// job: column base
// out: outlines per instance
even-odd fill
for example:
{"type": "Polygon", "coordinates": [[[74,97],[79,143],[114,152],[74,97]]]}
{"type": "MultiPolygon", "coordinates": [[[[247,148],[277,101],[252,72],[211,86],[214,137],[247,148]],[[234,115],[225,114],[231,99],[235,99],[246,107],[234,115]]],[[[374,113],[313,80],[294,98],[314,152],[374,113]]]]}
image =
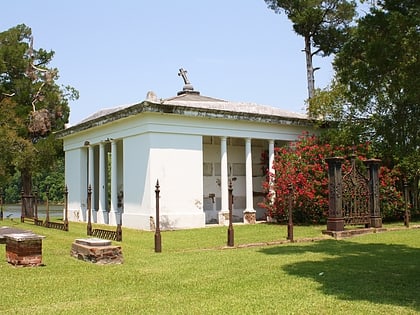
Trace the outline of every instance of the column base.
{"type": "Polygon", "coordinates": [[[277,223],[277,220],[274,218],[270,216],[267,216],[266,218],[266,222],[269,223],[277,223]]]}
{"type": "Polygon", "coordinates": [[[344,231],[344,218],[328,218],[327,221],[327,231],[344,231]]]}
{"type": "Polygon", "coordinates": [[[112,211],[112,209],[109,213],[109,219],[108,224],[112,226],[117,226],[120,222],[121,224],[121,213],[116,211],[112,211]]]}
{"type": "Polygon", "coordinates": [[[381,228],[382,226],[382,218],[380,217],[371,217],[370,220],[370,227],[375,228],[381,228]]]}
{"type": "Polygon", "coordinates": [[[243,219],[245,224],[255,224],[256,222],[256,211],[254,210],[245,210],[243,213],[243,219]]]}
{"type": "Polygon", "coordinates": [[[229,211],[220,211],[218,214],[218,224],[224,226],[228,226],[229,224],[229,211]]]}
{"type": "Polygon", "coordinates": [[[96,211],[96,219],[94,213],[92,213],[95,221],[95,223],[102,224],[108,224],[109,222],[109,212],[106,210],[100,210],[96,211]]]}

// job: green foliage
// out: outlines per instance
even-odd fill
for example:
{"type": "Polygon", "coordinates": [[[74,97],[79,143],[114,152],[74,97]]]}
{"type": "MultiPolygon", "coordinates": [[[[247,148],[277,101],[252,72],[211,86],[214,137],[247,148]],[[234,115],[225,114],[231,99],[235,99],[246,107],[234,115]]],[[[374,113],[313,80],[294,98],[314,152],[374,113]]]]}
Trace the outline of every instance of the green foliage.
{"type": "Polygon", "coordinates": [[[34,174],[34,179],[33,177],[34,184],[38,191],[38,195],[40,200],[44,202],[48,199],[46,195],[48,191],[48,198],[49,202],[58,203],[63,203],[64,201],[65,178],[64,177],[64,157],[60,157],[54,161],[54,171],[41,172],[34,174]]]}
{"type": "Polygon", "coordinates": [[[21,191],[22,189],[20,172],[15,172],[15,173],[9,181],[8,180],[8,185],[3,188],[4,195],[6,204],[7,203],[16,203],[20,202],[21,198],[21,191]]]}
{"type": "MultiPolygon", "coordinates": [[[[320,223],[325,222],[328,216],[328,168],[324,158],[335,156],[347,157],[354,154],[360,161],[373,157],[368,143],[353,146],[333,145],[322,143],[317,137],[304,134],[299,140],[281,148],[276,148],[273,170],[269,174],[267,180],[263,185],[268,194],[261,206],[267,209],[268,215],[282,222],[287,221],[289,206],[289,199],[292,195],[292,208],[294,221],[301,223],[320,223]]],[[[401,175],[397,169],[391,170],[382,165],[380,172],[380,205],[383,219],[394,220],[399,217],[402,212],[404,205],[401,192],[396,188],[401,175]]],[[[343,175],[350,170],[350,161],[346,160],[343,166],[343,175]]],[[[362,162],[358,166],[363,168],[362,162]]]]}
{"type": "MultiPolygon", "coordinates": [[[[48,168],[41,169],[41,172],[36,172],[33,176],[34,189],[36,189],[39,197],[39,202],[44,202],[47,200],[46,193],[49,192],[49,201],[53,203],[64,203],[64,190],[65,186],[64,171],[64,157],[60,157],[53,161],[54,162],[53,171],[48,168]]],[[[8,181],[8,185],[3,187],[5,198],[5,203],[19,203],[21,199],[22,184],[21,183],[21,175],[18,170],[8,181]]]]}
{"type": "Polygon", "coordinates": [[[47,51],[43,49],[33,49],[32,29],[22,24],[0,33],[0,149],[5,153],[0,156],[0,185],[5,186],[16,171],[19,171],[22,177],[22,188],[27,194],[31,193],[32,185],[32,175],[38,172],[43,173],[55,166],[55,161],[62,153],[61,141],[54,139],[53,131],[61,130],[68,121],[69,113],[68,101],[78,97],[78,92],[70,87],[60,87],[56,82],[58,78],[58,69],[48,67],[54,55],[54,51],[47,51]]]}
{"type": "Polygon", "coordinates": [[[418,74],[420,70],[420,12],[418,1],[408,0],[387,0],[376,2],[367,14],[358,20],[347,41],[337,55],[334,62],[336,76],[330,87],[317,93],[309,102],[309,111],[312,117],[319,119],[320,125],[330,127],[323,134],[324,139],[330,143],[348,144],[369,141],[377,156],[381,158],[384,164],[391,168],[397,166],[409,182],[411,203],[415,209],[419,209],[420,197],[419,191],[420,175],[420,130],[417,125],[420,120],[420,78],[418,74]]]}
{"type": "Polygon", "coordinates": [[[396,160],[416,153],[420,147],[420,135],[418,125],[420,118],[419,93],[420,79],[418,73],[420,73],[420,35],[418,28],[420,21],[420,12],[418,3],[410,0],[404,1],[387,0],[381,1],[381,5],[372,8],[370,13],[359,20],[351,35],[350,40],[345,44],[334,62],[338,79],[346,88],[346,96],[351,106],[353,116],[362,119],[373,144],[381,154],[383,159],[392,163],[396,160]]]}
{"type": "Polygon", "coordinates": [[[268,7],[277,13],[284,12],[293,24],[294,31],[301,36],[311,38],[312,44],[318,50],[314,53],[320,53],[325,56],[336,53],[343,43],[347,34],[349,24],[355,15],[355,11],[356,5],[355,1],[335,0],[265,0],[268,7]]]}

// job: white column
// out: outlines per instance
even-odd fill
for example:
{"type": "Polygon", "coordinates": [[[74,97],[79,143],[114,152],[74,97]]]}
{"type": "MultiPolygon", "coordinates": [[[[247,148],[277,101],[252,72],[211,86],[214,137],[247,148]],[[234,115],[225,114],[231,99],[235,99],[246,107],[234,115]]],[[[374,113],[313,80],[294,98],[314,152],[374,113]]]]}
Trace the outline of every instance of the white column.
{"type": "Polygon", "coordinates": [[[116,140],[113,140],[111,146],[111,207],[110,211],[113,212],[117,212],[118,206],[118,197],[117,176],[117,144],[116,140]]]}
{"type": "MultiPolygon", "coordinates": [[[[229,212],[228,183],[228,172],[227,151],[227,138],[225,137],[221,137],[221,208],[222,212],[229,212]]],[[[221,223],[223,222],[218,222],[221,223]]]]}
{"type": "MultiPolygon", "coordinates": [[[[269,167],[268,172],[274,175],[275,175],[275,170],[273,169],[274,161],[274,140],[269,140],[269,167]]],[[[274,180],[273,182],[273,178],[270,174],[269,181],[269,189],[271,196],[271,202],[273,203],[275,200],[275,191],[273,188],[274,180]]],[[[272,218],[268,216],[267,217],[267,222],[271,222],[272,220],[272,218]]]]}
{"type": "MultiPolygon", "coordinates": [[[[88,185],[90,185],[93,193],[94,190],[95,191],[94,183],[95,181],[95,162],[94,151],[94,147],[95,146],[91,145],[89,147],[88,157],[89,161],[89,166],[88,185]]],[[[91,206],[92,210],[94,210],[95,204],[95,195],[96,194],[92,193],[91,198],[91,206]]]]}
{"type": "Polygon", "coordinates": [[[269,172],[274,174],[276,172],[273,170],[274,160],[274,140],[269,140],[269,172]]]}
{"type": "Polygon", "coordinates": [[[253,207],[253,191],[252,170],[252,162],[251,143],[251,139],[246,137],[245,142],[245,148],[246,170],[246,207],[245,212],[255,212],[254,208],[253,207]]]}
{"type": "Polygon", "coordinates": [[[106,175],[105,150],[105,146],[103,142],[100,143],[99,152],[99,207],[98,211],[106,211],[106,175]]]}

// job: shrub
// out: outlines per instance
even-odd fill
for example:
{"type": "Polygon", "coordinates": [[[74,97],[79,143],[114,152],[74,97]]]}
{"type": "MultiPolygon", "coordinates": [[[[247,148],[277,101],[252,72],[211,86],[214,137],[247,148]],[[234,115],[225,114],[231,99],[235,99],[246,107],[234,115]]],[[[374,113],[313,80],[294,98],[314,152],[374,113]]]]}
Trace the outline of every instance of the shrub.
{"type": "MultiPolygon", "coordinates": [[[[287,220],[290,186],[293,200],[292,207],[294,221],[298,223],[324,223],[328,215],[328,168],[325,158],[333,156],[345,156],[356,155],[359,161],[360,167],[364,167],[362,161],[371,157],[370,144],[366,143],[350,147],[338,146],[332,146],[328,144],[322,144],[316,136],[304,133],[297,141],[275,149],[273,169],[268,172],[263,186],[267,194],[261,206],[267,210],[267,215],[281,222],[287,220]]],[[[392,171],[382,165],[380,172],[381,211],[384,218],[394,217],[397,212],[404,206],[401,194],[396,188],[396,184],[399,179],[399,174],[397,170],[392,171]]],[[[343,165],[343,174],[350,170],[350,161],[346,160],[343,165]]],[[[266,164],[268,158],[265,153],[263,157],[266,164]]]]}

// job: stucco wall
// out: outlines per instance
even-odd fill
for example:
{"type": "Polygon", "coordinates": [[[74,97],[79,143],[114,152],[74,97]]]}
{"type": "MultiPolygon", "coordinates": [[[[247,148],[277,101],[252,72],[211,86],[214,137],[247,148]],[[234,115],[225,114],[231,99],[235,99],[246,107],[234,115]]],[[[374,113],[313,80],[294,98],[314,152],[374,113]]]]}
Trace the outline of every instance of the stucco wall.
{"type": "Polygon", "coordinates": [[[68,198],[69,220],[74,221],[82,221],[86,218],[87,196],[87,151],[85,147],[71,150],[65,152],[65,177],[66,185],[68,185],[68,198]]]}
{"type": "Polygon", "coordinates": [[[191,226],[204,226],[204,216],[202,208],[202,141],[201,136],[164,133],[147,133],[124,139],[124,204],[123,225],[131,227],[145,229],[150,229],[155,221],[156,203],[155,185],[158,179],[160,186],[160,211],[162,228],[183,228],[191,226]]]}

